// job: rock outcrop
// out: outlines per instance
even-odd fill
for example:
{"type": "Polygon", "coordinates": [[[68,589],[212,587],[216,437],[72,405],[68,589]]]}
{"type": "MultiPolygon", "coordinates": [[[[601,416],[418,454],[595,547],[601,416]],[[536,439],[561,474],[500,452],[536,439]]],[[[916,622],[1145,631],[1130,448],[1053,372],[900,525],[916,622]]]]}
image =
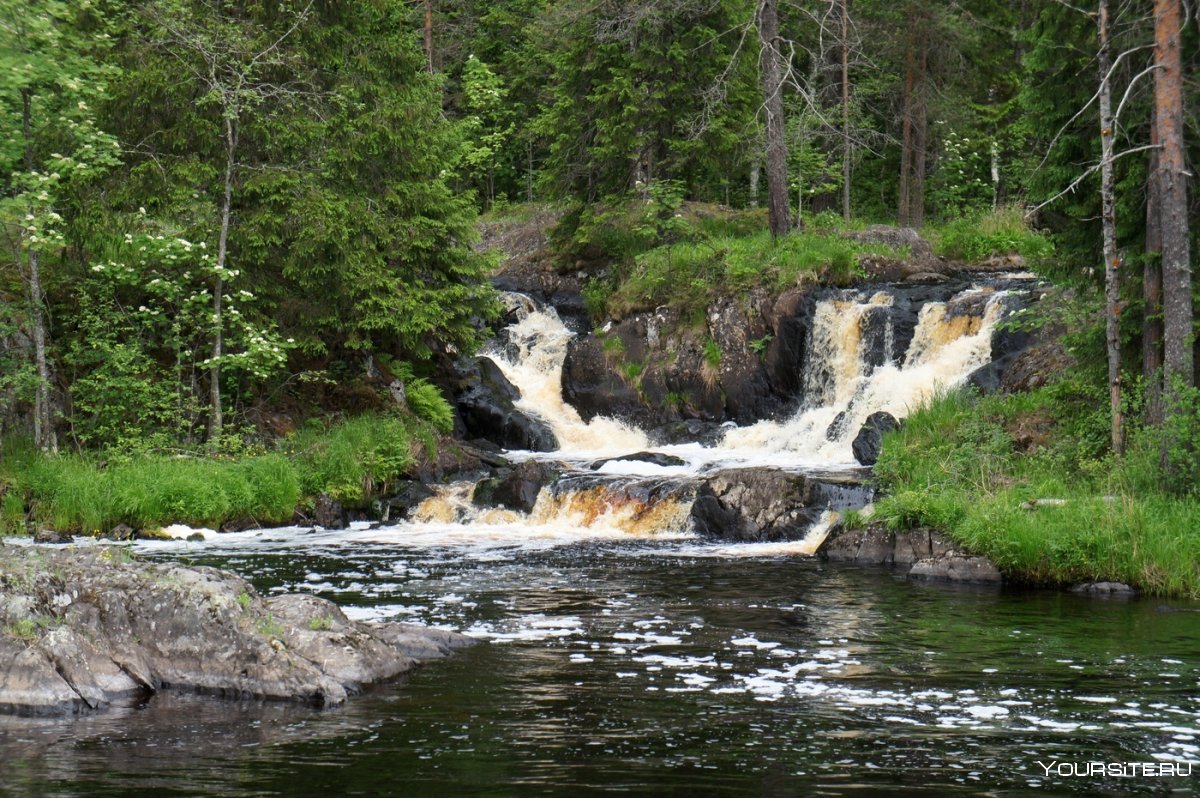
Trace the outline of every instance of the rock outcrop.
{"type": "Polygon", "coordinates": [[[506,378],[494,361],[481,355],[472,361],[458,364],[455,379],[451,387],[460,426],[460,437],[483,439],[505,449],[537,451],[552,451],[558,448],[558,443],[551,429],[546,423],[515,408],[514,402],[521,397],[518,389],[506,378]]]}
{"type": "Polygon", "coordinates": [[[910,578],[970,583],[999,584],[1002,580],[1002,574],[988,558],[965,552],[941,533],[925,528],[896,531],[877,523],[853,530],[840,527],[831,532],[818,551],[818,556],[827,561],[895,567],[906,572],[910,578]]]}
{"type": "Polygon", "coordinates": [[[863,465],[874,465],[877,461],[882,450],[883,436],[888,432],[897,429],[900,425],[896,418],[887,412],[876,412],[867,417],[852,443],[852,452],[857,462],[863,465]]]}
{"type": "Polygon", "coordinates": [[[862,506],[867,499],[868,489],[856,484],[838,484],[772,468],[744,468],[723,471],[700,482],[691,511],[691,517],[695,530],[703,536],[740,541],[780,541],[802,538],[827,508],[836,510],[862,506]]]}
{"type": "Polygon", "coordinates": [[[542,488],[553,475],[555,471],[550,466],[534,461],[526,461],[509,468],[499,469],[494,476],[483,479],[477,483],[472,495],[472,503],[478,506],[493,507],[501,507],[511,510],[527,513],[532,512],[542,488]]]}
{"type": "Polygon", "coordinates": [[[36,715],[61,715],[91,711],[163,689],[194,691],[227,697],[305,701],[336,706],[365,685],[405,673],[421,661],[442,656],[473,641],[463,636],[406,624],[354,622],[330,602],[313,596],[291,595],[263,598],[243,579],[217,569],[131,561],[123,550],[104,547],[59,550],[8,545],[0,552],[0,712],[36,715]]]}

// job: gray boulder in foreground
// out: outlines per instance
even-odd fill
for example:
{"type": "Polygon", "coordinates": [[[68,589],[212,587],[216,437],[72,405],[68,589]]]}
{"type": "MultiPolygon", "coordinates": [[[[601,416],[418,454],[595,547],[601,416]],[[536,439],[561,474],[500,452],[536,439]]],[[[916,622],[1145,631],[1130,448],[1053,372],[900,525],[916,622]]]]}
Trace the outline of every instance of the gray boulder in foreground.
{"type": "Polygon", "coordinates": [[[442,657],[474,641],[462,635],[410,624],[354,622],[330,601],[307,595],[259,596],[243,578],[213,568],[139,562],[114,548],[54,549],[0,544],[0,714],[61,715],[93,711],[165,688],[194,691],[227,697],[304,701],[337,706],[367,684],[396,677],[426,660],[442,657]]]}

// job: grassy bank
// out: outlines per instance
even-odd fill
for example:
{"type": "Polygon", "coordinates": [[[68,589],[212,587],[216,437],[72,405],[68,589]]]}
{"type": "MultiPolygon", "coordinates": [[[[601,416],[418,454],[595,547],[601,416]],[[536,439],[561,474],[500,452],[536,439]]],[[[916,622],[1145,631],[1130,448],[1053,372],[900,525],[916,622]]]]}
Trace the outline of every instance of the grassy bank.
{"type": "Polygon", "coordinates": [[[1120,460],[1107,453],[1103,389],[1072,379],[1025,394],[980,397],[962,391],[943,396],[909,417],[902,430],[887,436],[876,473],[887,495],[877,503],[877,517],[895,529],[926,525],[945,532],[968,548],[991,558],[1007,575],[1034,583],[1070,583],[1093,580],[1119,580],[1156,595],[1200,598],[1200,498],[1186,477],[1172,486],[1161,479],[1157,436],[1144,431],[1136,435],[1126,456],[1120,460]]]}
{"type": "MultiPolygon", "coordinates": [[[[829,212],[806,217],[805,229],[777,239],[768,234],[764,209],[735,210],[718,206],[654,200],[596,210],[589,215],[566,215],[554,236],[567,262],[601,262],[609,265],[590,281],[583,295],[593,318],[618,317],[668,304],[681,311],[702,309],[719,296],[739,296],[756,287],[774,295],[798,285],[846,285],[869,276],[861,263],[868,257],[905,261],[912,255],[904,245],[897,248],[857,235],[874,223],[870,219],[845,220],[829,212]]],[[[1019,207],[1004,207],[926,226],[920,232],[937,254],[955,262],[976,263],[995,255],[1019,254],[1031,263],[1049,255],[1053,249],[1047,238],[1029,229],[1019,207]]]]}
{"type": "Polygon", "coordinates": [[[207,457],[199,453],[182,455],[142,454],[117,458],[104,453],[45,456],[21,440],[7,443],[0,469],[3,531],[10,534],[24,532],[26,519],[62,532],[99,534],[123,523],[137,529],[152,529],[174,523],[214,527],[230,521],[253,521],[264,526],[289,522],[298,506],[309,505],[322,492],[350,506],[362,505],[377,495],[386,494],[391,483],[405,476],[422,456],[433,456],[437,431],[431,422],[411,414],[373,414],[330,425],[314,423],[283,440],[274,449],[238,457],[207,457]]]}

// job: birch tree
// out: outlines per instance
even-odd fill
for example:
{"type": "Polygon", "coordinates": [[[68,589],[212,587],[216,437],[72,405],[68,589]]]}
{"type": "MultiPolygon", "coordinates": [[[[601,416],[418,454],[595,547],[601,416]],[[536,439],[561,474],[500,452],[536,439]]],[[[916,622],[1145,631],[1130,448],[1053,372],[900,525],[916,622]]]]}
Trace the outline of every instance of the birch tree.
{"type": "Polygon", "coordinates": [[[209,443],[219,442],[224,426],[221,375],[224,357],[223,334],[223,307],[226,282],[238,272],[228,264],[229,241],[235,190],[243,163],[239,161],[242,128],[249,115],[269,112],[272,105],[308,94],[306,85],[295,78],[295,61],[285,48],[286,41],[304,22],[312,5],[311,1],[301,9],[285,13],[283,33],[274,35],[253,21],[237,16],[218,0],[162,0],[150,10],[154,26],[150,44],[172,55],[183,69],[183,75],[202,90],[201,103],[213,106],[220,116],[221,151],[223,156],[221,193],[218,200],[217,256],[212,267],[213,290],[211,355],[208,361],[210,409],[208,431],[209,443]]]}
{"type": "MultiPolygon", "coordinates": [[[[0,216],[11,257],[21,270],[27,292],[27,331],[32,343],[35,374],[33,425],[35,445],[44,452],[58,451],[54,425],[49,323],[46,305],[46,267],[65,247],[60,211],[62,199],[72,184],[92,178],[119,162],[119,146],[115,139],[97,127],[93,108],[103,96],[113,69],[101,66],[87,54],[89,48],[75,36],[74,15],[85,12],[80,6],[55,0],[0,0],[0,112],[10,121],[9,134],[0,144],[0,173],[5,175],[0,201],[0,216]]],[[[105,37],[92,37],[91,47],[105,45],[105,37]]],[[[86,11],[97,15],[93,24],[104,28],[95,8],[86,11]]]]}

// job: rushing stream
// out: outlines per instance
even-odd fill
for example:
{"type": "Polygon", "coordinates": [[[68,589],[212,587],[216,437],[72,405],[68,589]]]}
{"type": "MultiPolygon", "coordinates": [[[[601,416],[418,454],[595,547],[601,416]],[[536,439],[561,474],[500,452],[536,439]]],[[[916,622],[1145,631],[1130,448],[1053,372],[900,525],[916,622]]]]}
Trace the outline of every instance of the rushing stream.
{"type": "Polygon", "coordinates": [[[916,583],[881,570],[829,566],[810,556],[829,513],[801,541],[735,544],[700,539],[689,530],[686,495],[665,490],[653,504],[631,502],[621,486],[668,485],[733,466],[770,465],[832,478],[856,473],[847,448],[863,417],[882,408],[900,415],[934,391],[960,382],[990,358],[991,333],[1006,309],[1005,292],[967,287],[950,302],[927,302],[905,341],[898,344],[888,321],[891,296],[874,292],[828,299],[814,315],[805,402],[790,419],[731,430],[719,445],[659,447],[685,461],[679,466],[620,460],[583,476],[588,460],[650,448],[645,434],[605,418],[584,424],[558,393],[559,373],[570,333],[553,314],[530,305],[495,358],[522,392],[524,407],[550,423],[564,448],[552,454],[512,454],[573,464],[581,475],[543,492],[531,514],[472,507],[469,483],[448,487],[400,525],[334,531],[280,529],[135,544],[142,557],[229,568],[249,578],[261,592],[308,591],[336,601],[355,619],[395,618],[461,630],[487,642],[424,668],[402,684],[379,687],[335,710],[162,694],[139,706],[68,721],[0,718],[0,795],[574,795],[613,791],[647,795],[892,794],[905,791],[995,795],[1189,793],[1194,778],[1086,773],[1090,763],[1153,763],[1186,771],[1200,755],[1200,639],[1196,606],[1082,598],[1065,593],[916,583]]]}

